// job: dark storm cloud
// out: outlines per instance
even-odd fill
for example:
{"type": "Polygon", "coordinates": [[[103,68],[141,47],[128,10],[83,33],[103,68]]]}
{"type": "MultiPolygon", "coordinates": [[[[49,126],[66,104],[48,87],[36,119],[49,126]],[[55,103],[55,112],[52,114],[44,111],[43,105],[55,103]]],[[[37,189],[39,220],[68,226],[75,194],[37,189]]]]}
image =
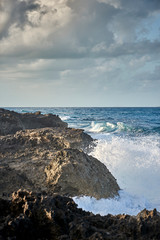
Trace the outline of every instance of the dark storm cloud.
{"type": "Polygon", "coordinates": [[[33,58],[83,58],[90,57],[95,58],[106,57],[114,57],[132,55],[157,54],[159,50],[159,39],[152,41],[148,37],[144,22],[150,18],[154,17],[160,9],[160,0],[145,0],[141,1],[137,0],[133,1],[129,0],[67,0],[61,1],[57,0],[47,1],[41,0],[37,1],[31,0],[26,1],[14,0],[3,0],[1,6],[2,19],[2,23],[0,38],[4,40],[0,42],[0,46],[2,46],[2,55],[11,56],[19,56],[33,58]],[[140,37],[143,32],[144,38],[140,37]]]}
{"type": "Polygon", "coordinates": [[[23,1],[13,0],[12,1],[8,0],[2,0],[2,2],[0,6],[0,13],[6,13],[8,19],[7,19],[5,24],[4,25],[4,26],[0,32],[0,39],[4,37],[7,37],[8,33],[8,31],[11,25],[15,24],[21,28],[23,29],[23,28],[28,21],[27,20],[26,13],[29,11],[38,10],[40,6],[36,3],[34,3],[34,0],[23,1]]]}

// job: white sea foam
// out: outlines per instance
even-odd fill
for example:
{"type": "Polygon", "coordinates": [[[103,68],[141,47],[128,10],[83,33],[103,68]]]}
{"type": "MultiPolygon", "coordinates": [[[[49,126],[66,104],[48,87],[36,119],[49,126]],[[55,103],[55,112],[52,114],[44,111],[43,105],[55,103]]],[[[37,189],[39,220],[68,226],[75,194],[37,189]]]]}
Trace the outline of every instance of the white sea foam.
{"type": "Polygon", "coordinates": [[[110,134],[99,134],[99,139],[96,146],[90,154],[95,157],[104,163],[117,180],[119,185],[122,190],[119,197],[114,199],[103,199],[97,200],[93,198],[88,197],[74,198],[79,207],[87,211],[90,211],[96,214],[98,213],[102,215],[105,215],[109,213],[114,214],[124,213],[132,215],[136,215],[137,213],[145,208],[150,209],[157,208],[158,211],[160,211],[160,157],[159,138],[155,136],[141,137],[131,139],[118,137],[110,134]]]}
{"type": "Polygon", "coordinates": [[[70,116],[60,116],[60,117],[62,121],[66,121],[66,120],[70,119],[70,116]]]}
{"type": "Polygon", "coordinates": [[[151,136],[145,137],[133,138],[135,139],[122,138],[114,136],[110,137],[110,138],[99,140],[97,145],[92,151],[91,155],[95,157],[105,164],[117,180],[121,188],[131,194],[139,196],[143,196],[147,199],[156,204],[160,206],[160,156],[159,139],[151,136]]]}
{"type": "Polygon", "coordinates": [[[114,198],[115,199],[104,199],[96,200],[95,198],[91,197],[83,196],[85,197],[75,197],[73,198],[74,200],[77,204],[79,208],[81,208],[86,211],[89,211],[95,214],[99,214],[103,216],[109,214],[123,214],[136,215],[142,210],[145,208],[150,209],[154,208],[153,207],[144,197],[138,197],[131,195],[126,192],[121,190],[120,192],[119,190],[119,196],[114,198]]]}

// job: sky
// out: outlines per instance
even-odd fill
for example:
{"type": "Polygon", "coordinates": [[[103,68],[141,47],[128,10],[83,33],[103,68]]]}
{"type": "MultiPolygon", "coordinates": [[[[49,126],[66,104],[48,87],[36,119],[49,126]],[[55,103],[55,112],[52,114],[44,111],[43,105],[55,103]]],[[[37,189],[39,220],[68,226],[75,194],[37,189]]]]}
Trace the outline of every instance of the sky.
{"type": "Polygon", "coordinates": [[[43,0],[0,0],[0,107],[7,107],[107,107],[153,107],[160,106],[160,0],[43,0]]]}

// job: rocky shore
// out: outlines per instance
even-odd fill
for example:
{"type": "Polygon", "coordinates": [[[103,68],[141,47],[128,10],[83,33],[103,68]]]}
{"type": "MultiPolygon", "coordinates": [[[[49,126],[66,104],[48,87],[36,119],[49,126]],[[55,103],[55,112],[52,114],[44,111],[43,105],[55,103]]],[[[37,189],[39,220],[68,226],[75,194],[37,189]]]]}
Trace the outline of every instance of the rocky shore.
{"type": "Polygon", "coordinates": [[[97,198],[102,198],[113,197],[118,194],[119,187],[115,179],[105,166],[101,162],[85,153],[94,140],[91,137],[79,129],[68,128],[67,124],[61,121],[59,117],[51,114],[43,115],[39,112],[21,114],[2,109],[0,109],[0,133],[2,134],[0,137],[0,197],[9,197],[13,191],[17,191],[19,188],[26,189],[30,191],[46,192],[47,194],[51,194],[55,193],[70,197],[83,195],[92,196],[97,198]]]}
{"type": "Polygon", "coordinates": [[[0,199],[0,240],[4,239],[33,240],[37,239],[70,240],[115,240],[119,239],[124,240],[140,239],[149,240],[153,239],[156,240],[160,239],[160,216],[156,210],[150,211],[144,210],[136,216],[122,215],[113,216],[109,214],[106,216],[94,215],[91,213],[83,211],[77,207],[73,200],[70,198],[59,196],[49,196],[41,194],[36,194],[26,191],[13,192],[12,201],[8,200],[0,199]]]}
{"type": "Polygon", "coordinates": [[[109,198],[118,195],[119,187],[115,179],[104,164],[86,153],[94,146],[94,140],[80,129],[69,128],[58,116],[50,114],[44,115],[39,112],[22,114],[0,108],[0,239],[87,239],[160,239],[160,217],[156,210],[149,212],[145,210],[135,217],[123,215],[113,216],[109,215],[104,217],[85,212],[78,208],[74,202],[70,197],[83,195],[92,196],[98,199],[103,198],[109,198]]]}

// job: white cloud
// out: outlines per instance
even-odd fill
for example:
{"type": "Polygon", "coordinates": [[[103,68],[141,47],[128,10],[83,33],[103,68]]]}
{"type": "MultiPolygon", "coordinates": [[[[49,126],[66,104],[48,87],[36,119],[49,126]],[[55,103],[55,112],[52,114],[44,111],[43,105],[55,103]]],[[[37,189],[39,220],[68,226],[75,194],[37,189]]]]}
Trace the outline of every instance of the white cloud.
{"type": "Polygon", "coordinates": [[[114,7],[115,8],[121,8],[121,1],[119,0],[96,0],[101,3],[105,3],[110,5],[114,7]]]}
{"type": "Polygon", "coordinates": [[[143,56],[139,58],[132,58],[129,63],[130,66],[135,68],[144,66],[146,62],[147,62],[151,59],[150,56],[146,55],[144,56],[143,56]]]}
{"type": "MultiPolygon", "coordinates": [[[[38,0],[33,3],[38,5],[37,10],[26,10],[24,13],[26,17],[26,21],[22,28],[19,24],[20,19],[15,19],[17,20],[9,25],[8,32],[8,36],[2,39],[0,43],[1,48],[0,49],[0,54],[9,54],[15,53],[21,51],[21,54],[26,51],[22,48],[27,48],[26,50],[40,49],[42,47],[52,47],[52,43],[54,42],[54,36],[56,36],[58,30],[63,28],[71,20],[72,16],[72,11],[66,4],[67,1],[63,1],[59,0],[49,1],[38,0]]],[[[4,9],[8,7],[9,2],[12,7],[11,0],[6,2],[3,0],[4,9]]],[[[4,14],[3,18],[3,22],[5,22],[6,15],[4,14]]],[[[13,6],[12,11],[16,9],[13,6]]],[[[16,3],[18,6],[18,1],[16,3]]]]}

